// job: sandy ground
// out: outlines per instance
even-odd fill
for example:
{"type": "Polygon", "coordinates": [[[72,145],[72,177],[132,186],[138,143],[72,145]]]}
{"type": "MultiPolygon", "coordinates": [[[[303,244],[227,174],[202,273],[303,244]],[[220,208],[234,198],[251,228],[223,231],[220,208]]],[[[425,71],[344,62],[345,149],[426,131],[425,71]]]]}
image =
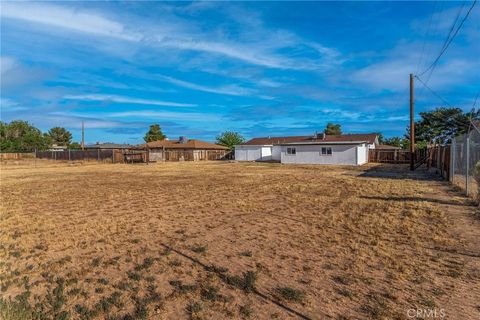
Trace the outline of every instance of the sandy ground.
{"type": "Polygon", "coordinates": [[[81,164],[53,164],[41,161],[1,165],[0,267],[1,287],[0,316],[9,319],[37,318],[42,319],[213,319],[239,318],[266,319],[415,319],[435,313],[437,319],[478,319],[480,315],[480,222],[474,206],[433,175],[420,171],[412,174],[403,166],[371,165],[359,167],[297,166],[269,164],[214,162],[143,165],[81,164]]]}

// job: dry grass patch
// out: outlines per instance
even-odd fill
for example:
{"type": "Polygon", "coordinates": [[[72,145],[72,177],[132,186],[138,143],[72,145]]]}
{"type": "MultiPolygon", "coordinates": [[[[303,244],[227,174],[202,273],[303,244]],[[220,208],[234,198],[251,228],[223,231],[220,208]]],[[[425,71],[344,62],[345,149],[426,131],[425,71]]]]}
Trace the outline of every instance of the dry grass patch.
{"type": "Polygon", "coordinates": [[[405,168],[384,169],[372,166],[359,167],[289,166],[274,164],[247,164],[219,162],[142,165],[50,165],[42,161],[35,166],[1,166],[0,267],[0,318],[11,319],[45,318],[50,319],[137,319],[170,318],[214,319],[227,318],[330,318],[380,319],[405,318],[407,310],[413,307],[442,307],[459,283],[479,283],[479,275],[468,261],[448,248],[462,248],[458,235],[451,227],[457,222],[448,212],[449,205],[432,198],[439,183],[412,177],[405,168]]]}

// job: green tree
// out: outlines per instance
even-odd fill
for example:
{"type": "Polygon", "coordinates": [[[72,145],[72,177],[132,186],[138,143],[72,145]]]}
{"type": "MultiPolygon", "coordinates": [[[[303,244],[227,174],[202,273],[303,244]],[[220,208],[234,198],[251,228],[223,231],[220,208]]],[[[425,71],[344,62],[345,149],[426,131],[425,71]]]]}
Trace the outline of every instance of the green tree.
{"type": "Polygon", "coordinates": [[[145,134],[144,139],[145,142],[150,142],[160,140],[164,140],[166,137],[166,135],[164,135],[160,127],[161,126],[157,124],[153,124],[152,126],[151,124],[149,131],[145,134]]]}
{"type": "MultiPolygon", "coordinates": [[[[470,118],[474,121],[480,120],[480,112],[465,113],[459,108],[452,108],[440,107],[432,111],[424,112],[420,112],[421,119],[415,122],[415,141],[419,146],[429,144],[434,138],[437,142],[444,143],[452,137],[467,132],[470,124],[470,118]]],[[[410,132],[410,128],[407,127],[405,138],[409,140],[410,132]]]]}
{"type": "Polygon", "coordinates": [[[72,135],[69,131],[62,127],[54,127],[49,130],[47,134],[53,144],[57,144],[59,146],[67,146],[71,143],[72,139],[72,135]]]}
{"type": "Polygon", "coordinates": [[[325,128],[324,133],[327,135],[340,135],[342,134],[341,125],[339,124],[328,123],[325,128]]]}
{"type": "Polygon", "coordinates": [[[73,142],[68,145],[68,149],[73,150],[80,150],[81,148],[81,147],[80,143],[76,142],[73,142]]]}
{"type": "Polygon", "coordinates": [[[19,120],[15,120],[8,123],[0,122],[0,150],[3,152],[29,152],[36,149],[41,150],[46,150],[49,146],[49,139],[42,134],[41,131],[26,121],[19,120]]]}
{"type": "Polygon", "coordinates": [[[226,131],[217,136],[216,139],[216,143],[220,145],[228,147],[231,150],[233,150],[235,145],[241,144],[246,141],[245,140],[243,136],[237,132],[230,131],[226,131]]]}
{"type": "Polygon", "coordinates": [[[378,143],[381,144],[385,144],[384,141],[385,143],[385,138],[381,132],[379,132],[377,133],[378,139],[378,143]]]}

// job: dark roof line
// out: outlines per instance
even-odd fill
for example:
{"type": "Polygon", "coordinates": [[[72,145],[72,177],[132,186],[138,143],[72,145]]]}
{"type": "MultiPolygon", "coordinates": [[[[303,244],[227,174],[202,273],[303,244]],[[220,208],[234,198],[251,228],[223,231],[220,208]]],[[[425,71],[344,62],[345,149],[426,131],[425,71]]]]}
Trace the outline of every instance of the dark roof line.
{"type": "Polygon", "coordinates": [[[375,143],[378,136],[375,132],[370,134],[355,134],[333,135],[325,135],[325,138],[321,135],[316,137],[312,136],[295,136],[273,137],[263,137],[255,138],[251,139],[242,145],[269,145],[285,143],[307,142],[318,141],[332,142],[361,141],[366,141],[371,144],[375,143]]]}

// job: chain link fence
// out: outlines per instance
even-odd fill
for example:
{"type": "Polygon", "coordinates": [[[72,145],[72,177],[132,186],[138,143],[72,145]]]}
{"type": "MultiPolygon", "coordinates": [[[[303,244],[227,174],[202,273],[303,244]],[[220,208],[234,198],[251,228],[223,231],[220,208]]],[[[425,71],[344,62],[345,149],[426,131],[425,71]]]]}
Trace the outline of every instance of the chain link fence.
{"type": "Polygon", "coordinates": [[[474,127],[469,133],[457,137],[452,140],[451,157],[451,171],[452,173],[450,177],[452,183],[465,191],[467,195],[477,200],[480,200],[480,132],[478,128],[474,127]]]}

